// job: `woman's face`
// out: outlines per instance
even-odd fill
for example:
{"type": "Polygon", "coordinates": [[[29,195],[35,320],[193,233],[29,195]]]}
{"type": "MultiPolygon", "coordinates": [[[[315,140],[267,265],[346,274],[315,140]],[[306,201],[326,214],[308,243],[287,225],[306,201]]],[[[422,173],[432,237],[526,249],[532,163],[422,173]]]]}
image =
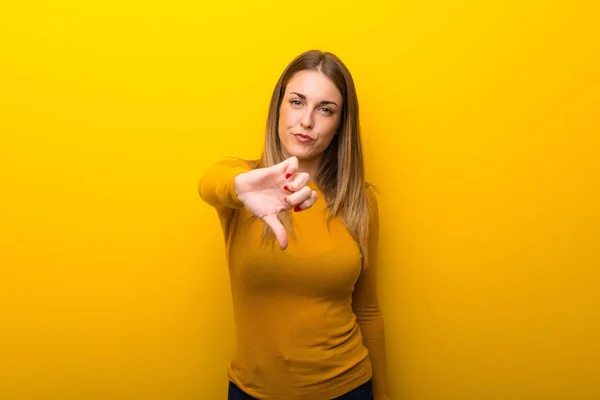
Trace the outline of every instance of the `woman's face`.
{"type": "Polygon", "coordinates": [[[320,71],[305,70],[297,73],[288,82],[279,110],[278,134],[283,147],[285,157],[296,156],[300,160],[306,160],[319,159],[333,139],[340,124],[342,107],[342,98],[341,94],[333,82],[320,71]]]}

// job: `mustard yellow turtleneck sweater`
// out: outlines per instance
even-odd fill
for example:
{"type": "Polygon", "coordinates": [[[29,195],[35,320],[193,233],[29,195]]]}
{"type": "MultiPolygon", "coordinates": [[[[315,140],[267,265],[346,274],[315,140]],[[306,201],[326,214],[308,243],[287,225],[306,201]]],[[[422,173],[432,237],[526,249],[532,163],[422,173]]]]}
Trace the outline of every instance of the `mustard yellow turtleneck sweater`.
{"type": "Polygon", "coordinates": [[[258,399],[286,399],[325,400],[340,396],[373,378],[375,400],[388,399],[384,331],[377,295],[378,204],[372,189],[367,190],[372,215],[369,241],[371,262],[367,268],[361,269],[362,259],[359,248],[339,218],[332,219],[329,232],[326,225],[327,209],[323,193],[312,183],[308,183],[320,196],[310,209],[292,213],[297,239],[289,238],[288,248],[283,251],[277,246],[259,246],[263,223],[260,219],[248,220],[252,215],[239,200],[234,189],[234,177],[250,169],[244,162],[237,160],[224,160],[210,167],[201,178],[199,188],[201,198],[216,209],[224,233],[236,327],[236,350],[228,368],[228,378],[245,392],[258,399]]]}

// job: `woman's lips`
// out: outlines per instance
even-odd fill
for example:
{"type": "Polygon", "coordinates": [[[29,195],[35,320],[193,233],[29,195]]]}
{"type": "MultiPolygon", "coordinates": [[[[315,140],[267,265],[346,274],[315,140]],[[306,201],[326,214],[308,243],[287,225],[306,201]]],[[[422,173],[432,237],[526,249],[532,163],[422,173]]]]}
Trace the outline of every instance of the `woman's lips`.
{"type": "Polygon", "coordinates": [[[312,141],[313,140],[314,140],[311,136],[302,134],[294,134],[294,136],[308,140],[312,141]]]}
{"type": "Polygon", "coordinates": [[[305,144],[305,143],[309,143],[313,141],[313,139],[309,136],[298,134],[294,134],[294,136],[298,142],[305,144]]]}

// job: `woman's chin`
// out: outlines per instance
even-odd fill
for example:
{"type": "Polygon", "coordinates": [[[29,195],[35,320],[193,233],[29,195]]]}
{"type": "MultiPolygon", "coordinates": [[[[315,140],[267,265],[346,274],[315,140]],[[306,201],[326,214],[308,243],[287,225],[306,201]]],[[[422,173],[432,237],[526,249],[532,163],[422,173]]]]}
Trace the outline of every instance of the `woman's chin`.
{"type": "Polygon", "coordinates": [[[287,159],[288,158],[294,156],[298,158],[299,160],[303,160],[309,158],[310,158],[310,152],[305,149],[299,148],[292,146],[291,148],[287,149],[283,152],[287,159]]]}

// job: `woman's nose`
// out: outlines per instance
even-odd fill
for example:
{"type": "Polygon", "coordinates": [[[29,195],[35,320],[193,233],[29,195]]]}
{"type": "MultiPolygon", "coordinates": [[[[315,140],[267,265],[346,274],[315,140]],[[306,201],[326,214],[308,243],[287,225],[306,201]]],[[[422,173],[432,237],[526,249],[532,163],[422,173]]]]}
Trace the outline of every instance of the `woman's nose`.
{"type": "Polygon", "coordinates": [[[302,128],[312,128],[313,123],[312,118],[312,113],[307,107],[307,109],[303,115],[301,121],[300,120],[302,128]]]}

